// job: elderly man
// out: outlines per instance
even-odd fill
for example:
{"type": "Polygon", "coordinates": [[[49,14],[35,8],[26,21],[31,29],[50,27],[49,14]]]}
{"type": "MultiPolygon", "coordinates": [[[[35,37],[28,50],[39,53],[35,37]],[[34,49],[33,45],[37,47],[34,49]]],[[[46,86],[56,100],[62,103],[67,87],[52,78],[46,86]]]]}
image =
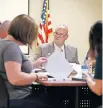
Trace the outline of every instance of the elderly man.
{"type": "Polygon", "coordinates": [[[69,45],[65,45],[65,40],[67,40],[68,36],[68,28],[66,26],[62,25],[63,26],[59,26],[55,29],[54,36],[54,41],[51,43],[47,43],[41,44],[38,48],[38,52],[36,58],[37,59],[40,57],[46,57],[50,56],[53,52],[60,51],[62,52],[62,54],[66,59],[69,63],[75,63],[79,64],[78,59],[77,52],[77,48],[75,48],[69,45]]]}

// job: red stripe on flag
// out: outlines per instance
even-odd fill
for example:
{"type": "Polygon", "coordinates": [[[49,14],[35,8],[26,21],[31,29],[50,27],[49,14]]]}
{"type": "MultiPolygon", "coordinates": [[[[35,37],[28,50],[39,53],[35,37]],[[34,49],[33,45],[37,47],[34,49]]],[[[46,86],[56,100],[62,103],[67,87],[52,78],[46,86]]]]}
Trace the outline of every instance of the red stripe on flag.
{"type": "Polygon", "coordinates": [[[48,30],[48,34],[52,33],[53,32],[52,28],[48,30]]]}
{"type": "Polygon", "coordinates": [[[48,14],[48,19],[50,16],[50,14],[48,14]]]}
{"type": "Polygon", "coordinates": [[[51,25],[51,21],[50,22],[49,20],[48,25],[51,25]]]}
{"type": "Polygon", "coordinates": [[[40,22],[40,26],[39,26],[42,31],[42,24],[40,22]]]}
{"type": "Polygon", "coordinates": [[[38,34],[38,38],[40,39],[43,44],[44,42],[42,35],[38,34]]]}

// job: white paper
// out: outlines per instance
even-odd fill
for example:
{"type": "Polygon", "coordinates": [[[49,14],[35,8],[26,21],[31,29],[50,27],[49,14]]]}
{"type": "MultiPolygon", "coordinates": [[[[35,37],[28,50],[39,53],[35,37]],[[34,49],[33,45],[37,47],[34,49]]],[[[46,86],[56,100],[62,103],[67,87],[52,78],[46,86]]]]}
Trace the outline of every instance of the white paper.
{"type": "Polygon", "coordinates": [[[49,55],[48,62],[44,64],[44,67],[49,74],[50,75],[56,78],[57,79],[63,79],[68,77],[69,75],[73,70],[72,66],[71,66],[67,60],[65,58],[62,53],[63,52],[57,52],[53,53],[50,57],[49,55]]]}
{"type": "Polygon", "coordinates": [[[72,64],[73,69],[78,73],[73,77],[78,78],[82,78],[82,74],[81,65],[79,64],[74,63],[70,63],[71,66],[72,64]]]}
{"type": "Polygon", "coordinates": [[[33,72],[37,71],[41,71],[43,69],[35,68],[31,71],[33,72]]]}

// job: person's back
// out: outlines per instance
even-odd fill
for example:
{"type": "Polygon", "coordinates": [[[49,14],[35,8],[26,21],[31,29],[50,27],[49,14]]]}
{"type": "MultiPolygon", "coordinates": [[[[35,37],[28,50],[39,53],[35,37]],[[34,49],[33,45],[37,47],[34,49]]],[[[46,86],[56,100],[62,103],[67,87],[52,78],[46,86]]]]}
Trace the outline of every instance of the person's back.
{"type": "Polygon", "coordinates": [[[31,88],[31,84],[34,82],[44,80],[48,80],[47,76],[45,74],[41,73],[37,73],[31,72],[33,67],[34,69],[36,66],[36,65],[38,66],[45,62],[47,62],[47,59],[45,58],[39,58],[37,61],[33,62],[29,62],[28,60],[23,54],[20,49],[20,46],[29,44],[28,45],[31,47],[33,43],[33,42],[36,38],[38,30],[37,24],[36,23],[30,16],[23,14],[22,14],[15,17],[10,24],[10,26],[8,30],[8,34],[6,38],[3,40],[4,39],[0,39],[0,73],[3,77],[7,87],[9,93],[10,101],[9,99],[10,106],[8,107],[13,108],[33,108],[37,108],[37,106],[42,106],[44,105],[38,102],[37,103],[37,99],[33,98],[33,100],[31,99],[32,95],[31,88]],[[36,103],[35,101],[36,99],[36,103]]]}
{"type": "Polygon", "coordinates": [[[23,54],[20,49],[18,45],[15,43],[11,41],[7,40],[2,40],[1,38],[0,43],[0,73],[3,77],[5,81],[10,97],[10,99],[18,99],[23,98],[30,94],[31,89],[30,85],[26,86],[15,86],[13,85],[8,81],[5,68],[4,63],[8,61],[14,61],[18,62],[20,61],[22,62],[21,66],[22,64],[22,71],[27,72],[27,73],[32,71],[32,67],[30,63],[23,54]],[[20,55],[20,58],[18,58],[18,55],[20,55]],[[21,61],[20,59],[21,57],[21,61]],[[13,54],[14,53],[16,54],[13,54]]]}

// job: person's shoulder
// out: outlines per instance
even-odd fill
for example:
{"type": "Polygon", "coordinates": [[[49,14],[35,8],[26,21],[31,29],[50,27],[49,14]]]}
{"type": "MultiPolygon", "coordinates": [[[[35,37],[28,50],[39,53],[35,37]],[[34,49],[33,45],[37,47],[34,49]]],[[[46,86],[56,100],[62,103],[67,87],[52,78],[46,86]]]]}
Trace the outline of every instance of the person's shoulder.
{"type": "Polygon", "coordinates": [[[44,43],[38,46],[41,48],[48,48],[50,44],[51,43],[44,43]]]}
{"type": "Polygon", "coordinates": [[[66,44],[65,46],[70,49],[73,50],[77,50],[77,48],[73,46],[66,44]]]}
{"type": "Polygon", "coordinates": [[[21,52],[20,48],[19,47],[15,42],[3,40],[5,41],[3,42],[5,45],[4,50],[8,50],[18,52],[18,51],[21,52]]]}

